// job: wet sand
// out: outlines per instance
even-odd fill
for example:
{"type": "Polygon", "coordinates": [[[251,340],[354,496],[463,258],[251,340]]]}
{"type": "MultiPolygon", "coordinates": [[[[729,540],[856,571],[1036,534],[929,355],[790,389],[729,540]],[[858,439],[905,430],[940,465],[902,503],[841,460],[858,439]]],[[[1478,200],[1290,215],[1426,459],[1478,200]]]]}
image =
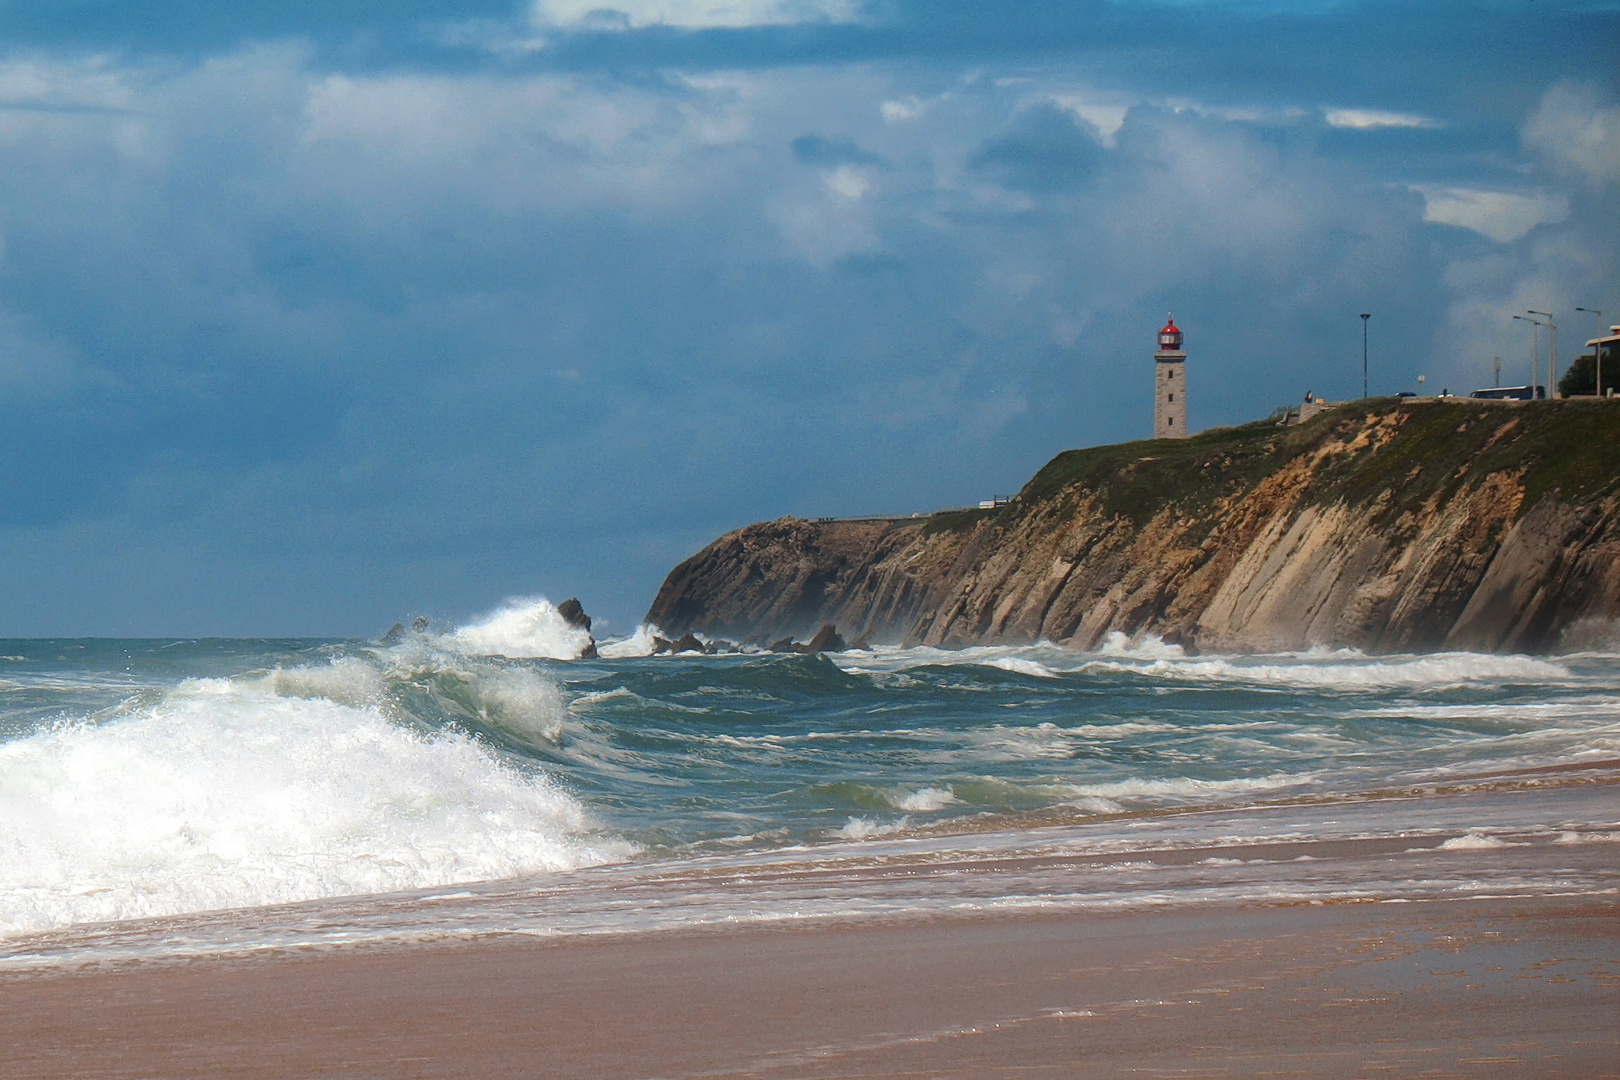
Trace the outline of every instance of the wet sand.
{"type": "Polygon", "coordinates": [[[1077,913],[918,919],[836,926],[766,926],[546,940],[508,935],[472,943],[337,949],[325,953],[143,965],[99,973],[11,975],[0,979],[0,1070],[7,1078],[126,1077],[815,1077],[1620,1076],[1620,901],[1547,898],[1278,907],[1210,907],[1117,914],[1077,913]]]}

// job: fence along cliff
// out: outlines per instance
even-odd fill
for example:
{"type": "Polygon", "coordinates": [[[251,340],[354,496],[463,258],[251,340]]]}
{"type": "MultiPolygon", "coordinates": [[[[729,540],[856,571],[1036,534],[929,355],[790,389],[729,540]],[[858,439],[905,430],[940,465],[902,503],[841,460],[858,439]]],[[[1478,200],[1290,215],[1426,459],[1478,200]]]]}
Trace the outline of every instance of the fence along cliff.
{"type": "Polygon", "coordinates": [[[946,646],[1049,640],[1088,650],[1115,631],[1134,637],[1148,634],[1203,651],[1269,651],[1345,645],[1379,652],[1432,650],[1545,651],[1603,645],[1620,611],[1620,464],[1612,450],[1620,439],[1620,403],[1574,400],[1513,404],[1453,399],[1353,402],[1291,429],[1260,422],[1179,441],[1139,442],[1064,452],[1050,462],[1006,506],[898,520],[813,522],[787,517],[729,532],[670,573],[646,618],[668,632],[709,634],[761,642],[835,623],[847,639],[946,646]]]}

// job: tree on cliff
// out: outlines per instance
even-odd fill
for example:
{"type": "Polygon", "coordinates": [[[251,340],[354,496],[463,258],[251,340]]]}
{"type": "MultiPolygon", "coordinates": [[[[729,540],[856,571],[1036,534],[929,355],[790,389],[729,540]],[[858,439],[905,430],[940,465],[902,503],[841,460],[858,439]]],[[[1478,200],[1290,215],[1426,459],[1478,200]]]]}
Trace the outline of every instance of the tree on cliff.
{"type": "MultiPolygon", "coordinates": [[[[1592,395],[1595,388],[1595,358],[1591,353],[1576,358],[1559,381],[1558,391],[1565,396],[1592,395]]],[[[1602,374],[1605,394],[1612,388],[1620,388],[1620,355],[1613,348],[1604,350],[1602,374]]]]}

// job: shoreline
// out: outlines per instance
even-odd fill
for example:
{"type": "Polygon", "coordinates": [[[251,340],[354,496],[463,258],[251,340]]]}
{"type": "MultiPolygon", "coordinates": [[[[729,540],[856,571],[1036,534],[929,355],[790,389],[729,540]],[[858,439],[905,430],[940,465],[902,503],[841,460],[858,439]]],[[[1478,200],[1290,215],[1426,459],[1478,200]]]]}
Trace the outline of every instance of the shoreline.
{"type": "Polygon", "coordinates": [[[1035,829],[893,838],[688,859],[604,865],[554,875],[67,928],[0,941],[0,1037],[7,1080],[339,1077],[416,1080],[535,1075],[579,1077],[984,1077],[1387,1076],[1620,1077],[1620,823],[1607,759],[1591,775],[1553,765],[1539,783],[1508,782],[1461,792],[1203,809],[1035,829]]]}
{"type": "Polygon", "coordinates": [[[992,830],[906,833],[827,843],[610,863],[541,875],[446,884],[434,887],[71,925],[0,937],[0,979],[249,960],[269,962],[343,949],[432,947],[512,936],[556,940],[693,932],[715,926],[848,926],[871,922],[978,914],[1101,915],[1158,909],[1191,912],[1212,906],[1324,905],[1464,899],[1520,900],[1555,894],[1601,900],[1620,897],[1620,819],[1613,797],[1619,778],[1610,769],[1560,770],[1532,782],[1501,782],[1452,790],[1179,809],[992,830]]]}
{"type": "Polygon", "coordinates": [[[18,1080],[76,1077],[479,1077],[532,1074],[615,1077],[1088,1076],[1251,1075],[1300,1076],[1615,1076],[1619,1067],[1620,901],[1585,896],[1280,906],[1226,905],[1158,911],[942,915],[834,926],[749,925],[608,937],[527,938],[343,949],[279,958],[202,960],[113,971],[0,977],[0,1043],[8,1048],[7,1075],[18,1080]]]}

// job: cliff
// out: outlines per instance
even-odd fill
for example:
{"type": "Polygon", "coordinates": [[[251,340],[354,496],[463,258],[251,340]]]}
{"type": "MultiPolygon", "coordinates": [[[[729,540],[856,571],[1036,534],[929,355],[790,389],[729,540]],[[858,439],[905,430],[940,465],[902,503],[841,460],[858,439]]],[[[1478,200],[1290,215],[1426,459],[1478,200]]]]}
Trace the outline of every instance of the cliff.
{"type": "Polygon", "coordinates": [[[1604,641],[1620,607],[1620,404],[1587,399],[1517,404],[1451,398],[1360,402],[1334,408],[1295,428],[1261,422],[1173,441],[1140,442],[1064,452],[1043,468],[1009,505],[919,518],[813,522],[787,517],[729,532],[670,573],[646,618],[668,632],[718,635],[754,641],[805,634],[830,621],[849,639],[948,646],[1045,639],[1088,650],[1112,632],[1155,635],[1203,651],[1274,651],[1326,645],[1390,652],[1450,648],[1495,651],[1547,651],[1604,641]]]}

